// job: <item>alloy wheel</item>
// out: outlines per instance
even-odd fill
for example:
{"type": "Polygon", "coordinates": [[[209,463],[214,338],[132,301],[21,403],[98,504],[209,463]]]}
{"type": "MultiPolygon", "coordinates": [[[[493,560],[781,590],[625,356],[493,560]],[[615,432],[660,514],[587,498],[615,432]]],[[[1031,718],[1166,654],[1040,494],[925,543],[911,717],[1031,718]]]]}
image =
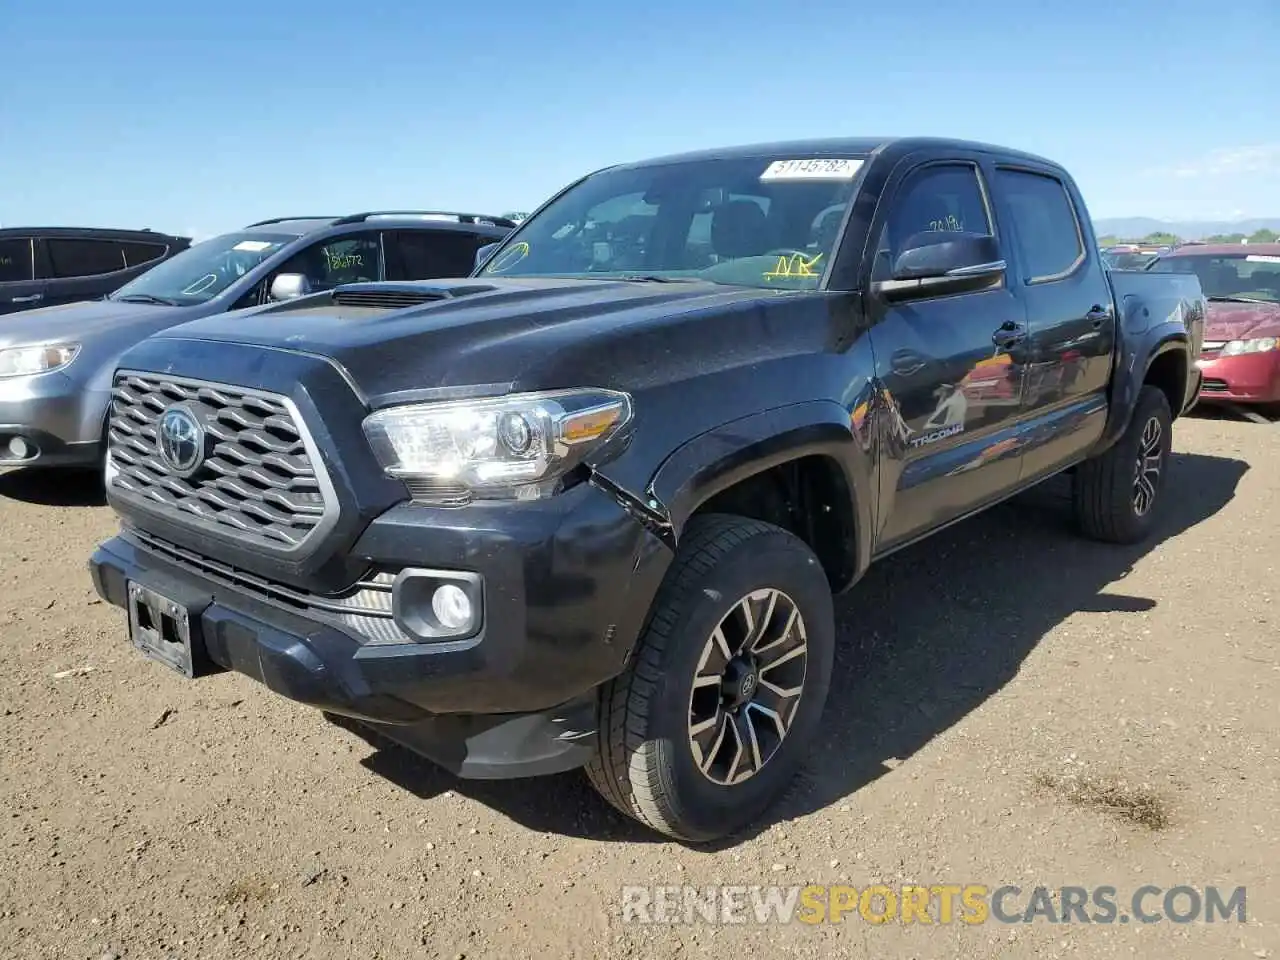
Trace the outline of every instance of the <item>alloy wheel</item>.
{"type": "Polygon", "coordinates": [[[795,718],[804,687],[808,648],[804,621],[793,599],[781,590],[759,589],[740,599],[721,620],[706,641],[697,666],[689,705],[688,736],[695,763],[706,778],[725,787],[743,782],[760,771],[781,746],[795,718]]]}
{"type": "Polygon", "coordinates": [[[1144,516],[1149,512],[1155,500],[1163,463],[1163,426],[1158,418],[1150,417],[1143,428],[1139,443],[1139,450],[1135,467],[1135,475],[1132,501],[1135,512],[1138,516],[1144,516]]]}

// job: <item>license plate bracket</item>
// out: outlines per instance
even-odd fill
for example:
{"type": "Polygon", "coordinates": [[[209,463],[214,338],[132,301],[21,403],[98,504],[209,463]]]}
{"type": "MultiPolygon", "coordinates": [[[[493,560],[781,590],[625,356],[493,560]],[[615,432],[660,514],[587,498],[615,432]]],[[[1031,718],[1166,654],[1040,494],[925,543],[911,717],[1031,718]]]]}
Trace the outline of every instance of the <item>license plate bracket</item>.
{"type": "Polygon", "coordinates": [[[163,595],[152,589],[131,581],[128,585],[128,614],[130,639],[133,645],[146,656],[165,664],[190,679],[196,676],[192,644],[191,614],[186,606],[163,595]]]}

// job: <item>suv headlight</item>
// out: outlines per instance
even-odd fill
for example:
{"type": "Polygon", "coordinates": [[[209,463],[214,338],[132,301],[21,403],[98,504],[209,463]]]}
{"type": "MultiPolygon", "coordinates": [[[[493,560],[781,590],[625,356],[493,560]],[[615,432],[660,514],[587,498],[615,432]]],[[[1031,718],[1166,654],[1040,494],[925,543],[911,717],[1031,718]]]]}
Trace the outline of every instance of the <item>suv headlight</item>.
{"type": "Polygon", "coordinates": [[[80,348],[79,344],[61,344],[11,348],[0,350],[0,378],[23,376],[56,371],[68,365],[76,358],[80,348]]]}
{"type": "Polygon", "coordinates": [[[387,474],[407,481],[417,501],[462,503],[472,498],[536,499],[556,493],[563,477],[591,453],[618,437],[633,415],[629,395],[605,389],[583,389],[507,395],[500,398],[393,406],[367,416],[362,426],[374,452],[387,474]]]}
{"type": "Polygon", "coordinates": [[[1278,344],[1277,337],[1264,338],[1245,340],[1232,340],[1225,345],[1222,351],[1223,355],[1230,356],[1261,352],[1268,352],[1276,349],[1278,344]]]}

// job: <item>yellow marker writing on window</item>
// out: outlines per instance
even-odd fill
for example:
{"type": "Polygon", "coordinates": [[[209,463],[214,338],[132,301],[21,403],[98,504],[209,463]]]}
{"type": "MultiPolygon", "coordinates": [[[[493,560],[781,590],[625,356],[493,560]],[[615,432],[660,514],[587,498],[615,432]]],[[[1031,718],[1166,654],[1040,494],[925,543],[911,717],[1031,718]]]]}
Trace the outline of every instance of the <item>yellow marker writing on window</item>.
{"type": "Polygon", "coordinates": [[[815,278],[820,276],[820,272],[814,269],[823,254],[819,253],[810,258],[796,252],[790,256],[780,255],[773,269],[763,274],[766,280],[790,278],[815,278]]]}

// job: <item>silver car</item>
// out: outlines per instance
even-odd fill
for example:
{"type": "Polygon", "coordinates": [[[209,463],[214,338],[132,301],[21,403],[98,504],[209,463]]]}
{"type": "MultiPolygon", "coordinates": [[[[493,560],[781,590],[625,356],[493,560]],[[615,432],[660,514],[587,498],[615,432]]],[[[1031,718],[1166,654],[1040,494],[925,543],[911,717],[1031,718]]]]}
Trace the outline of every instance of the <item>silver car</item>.
{"type": "Polygon", "coordinates": [[[505,217],[432,211],[390,211],[338,217],[301,217],[266,220],[194,245],[101,299],[58,305],[0,318],[0,467],[97,467],[101,461],[113,372],[122,353],[154,332],[216,313],[243,309],[355,282],[383,280],[415,280],[469,276],[479,249],[504,237],[515,224],[505,217]]]}

